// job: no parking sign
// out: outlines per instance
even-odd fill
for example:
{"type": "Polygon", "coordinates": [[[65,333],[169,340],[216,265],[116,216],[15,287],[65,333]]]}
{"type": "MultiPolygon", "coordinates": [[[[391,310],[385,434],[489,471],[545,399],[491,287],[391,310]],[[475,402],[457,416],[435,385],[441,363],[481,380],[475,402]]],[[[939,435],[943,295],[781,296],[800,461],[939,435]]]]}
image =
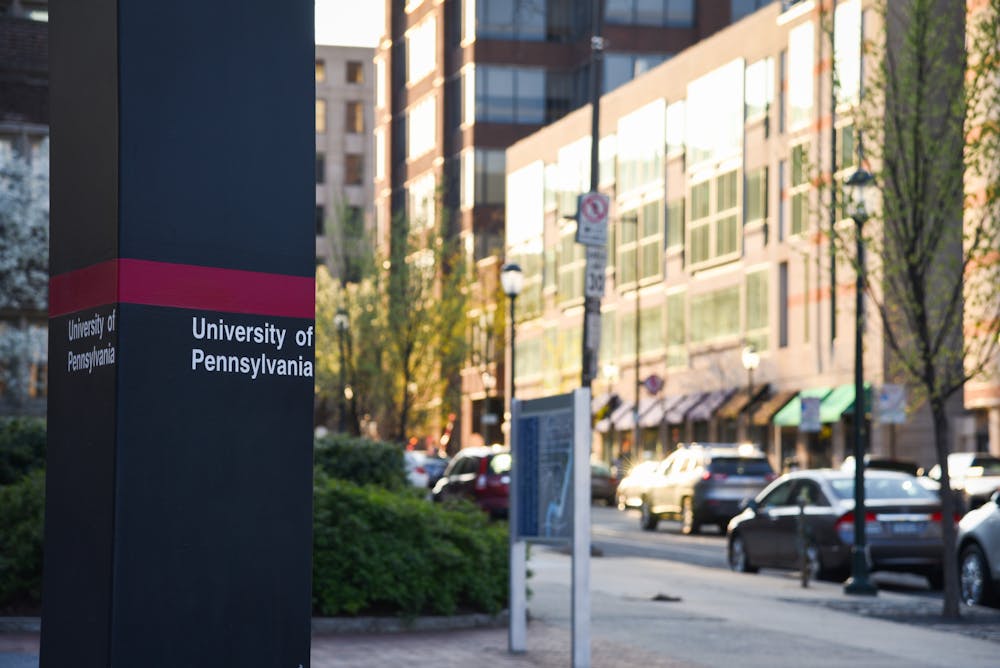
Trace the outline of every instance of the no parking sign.
{"type": "Polygon", "coordinates": [[[608,196],[598,192],[589,192],[579,196],[578,200],[576,242],[590,246],[604,246],[607,242],[607,231],[609,204],[610,200],[608,196]]]}

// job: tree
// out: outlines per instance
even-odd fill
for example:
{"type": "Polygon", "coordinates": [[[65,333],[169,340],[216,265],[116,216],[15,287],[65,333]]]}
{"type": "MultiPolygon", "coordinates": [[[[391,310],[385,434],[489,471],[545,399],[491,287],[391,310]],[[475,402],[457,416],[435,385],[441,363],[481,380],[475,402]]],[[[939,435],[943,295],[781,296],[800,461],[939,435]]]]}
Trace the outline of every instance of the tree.
{"type": "Polygon", "coordinates": [[[444,422],[448,415],[457,412],[461,401],[455,382],[467,353],[463,327],[466,293],[464,264],[454,242],[446,242],[433,229],[426,234],[411,235],[402,223],[392,226],[405,236],[397,241],[392,259],[380,258],[365,268],[361,281],[341,284],[332,279],[324,266],[317,271],[317,385],[322,396],[339,406],[341,364],[354,398],[349,402],[350,420],[367,415],[377,424],[381,436],[403,442],[411,431],[425,431],[444,422]],[[337,309],[346,309],[350,324],[345,357],[341,357],[333,321],[337,309]]]}
{"type": "Polygon", "coordinates": [[[24,408],[32,385],[32,369],[38,370],[47,359],[45,327],[31,322],[42,320],[47,307],[49,215],[48,176],[48,141],[41,145],[32,159],[16,152],[8,156],[0,155],[0,274],[0,390],[16,411],[24,408]]]}
{"type": "MultiPolygon", "coordinates": [[[[969,380],[996,366],[1000,305],[995,292],[1000,278],[1000,129],[998,125],[1000,62],[996,46],[1000,41],[1000,0],[986,0],[967,15],[965,3],[952,0],[892,0],[879,5],[883,28],[878,41],[866,44],[866,53],[873,58],[856,120],[858,138],[881,195],[881,210],[873,212],[863,240],[872,260],[865,291],[881,318],[884,337],[892,356],[892,371],[904,377],[928,406],[932,419],[936,459],[942,468],[941,491],[943,517],[952,518],[960,507],[951,489],[947,458],[950,450],[948,404],[969,380]]],[[[946,519],[942,523],[944,542],[944,616],[959,617],[955,525],[946,519]]],[[[846,230],[835,231],[840,248],[851,249],[854,240],[846,230]]]]}

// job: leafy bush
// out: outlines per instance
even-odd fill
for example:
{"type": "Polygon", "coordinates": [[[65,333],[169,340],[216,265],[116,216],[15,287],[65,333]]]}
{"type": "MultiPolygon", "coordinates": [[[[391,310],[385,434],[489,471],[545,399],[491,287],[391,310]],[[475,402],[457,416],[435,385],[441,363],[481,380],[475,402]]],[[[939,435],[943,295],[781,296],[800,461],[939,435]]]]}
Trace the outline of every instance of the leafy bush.
{"type": "Polygon", "coordinates": [[[42,418],[0,418],[0,486],[12,484],[31,471],[44,468],[46,452],[46,423],[42,418]]]}
{"type": "Polygon", "coordinates": [[[315,469],[318,474],[363,485],[370,484],[390,489],[401,489],[407,486],[407,481],[402,448],[398,445],[340,434],[333,434],[316,440],[314,454],[315,469]]]}
{"type": "Polygon", "coordinates": [[[314,496],[313,603],[316,615],[396,614],[409,617],[420,614],[452,614],[469,611],[496,613],[506,605],[508,591],[507,524],[489,522],[485,515],[471,503],[446,508],[372,486],[360,487],[344,481],[328,480],[319,483],[314,496]]]}
{"type": "Polygon", "coordinates": [[[0,487],[0,610],[11,610],[15,612],[33,612],[39,610],[41,601],[45,470],[35,470],[25,476],[17,483],[0,487]]]}

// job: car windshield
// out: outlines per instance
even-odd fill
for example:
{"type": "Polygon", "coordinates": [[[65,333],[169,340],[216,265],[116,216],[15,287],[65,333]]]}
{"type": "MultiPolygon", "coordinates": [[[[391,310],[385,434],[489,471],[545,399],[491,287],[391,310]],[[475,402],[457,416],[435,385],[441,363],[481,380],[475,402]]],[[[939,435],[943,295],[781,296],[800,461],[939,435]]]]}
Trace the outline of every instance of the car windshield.
{"type": "Polygon", "coordinates": [[[985,476],[1000,476],[1000,459],[989,457],[976,457],[973,460],[966,474],[970,477],[985,476]]]}
{"type": "Polygon", "coordinates": [[[750,476],[765,476],[774,472],[768,460],[761,458],[733,457],[718,457],[712,459],[709,466],[709,470],[713,473],[737,476],[743,475],[750,476]]]}
{"type": "Polygon", "coordinates": [[[491,473],[496,474],[501,474],[509,472],[511,468],[511,455],[508,453],[501,453],[495,455],[490,461],[489,468],[491,473]]]}
{"type": "MultiPolygon", "coordinates": [[[[920,485],[916,478],[908,476],[892,477],[866,477],[864,481],[865,499],[871,500],[909,499],[937,500],[936,494],[920,485]]],[[[854,500],[854,477],[832,479],[830,483],[837,497],[844,500],[854,500]]]]}

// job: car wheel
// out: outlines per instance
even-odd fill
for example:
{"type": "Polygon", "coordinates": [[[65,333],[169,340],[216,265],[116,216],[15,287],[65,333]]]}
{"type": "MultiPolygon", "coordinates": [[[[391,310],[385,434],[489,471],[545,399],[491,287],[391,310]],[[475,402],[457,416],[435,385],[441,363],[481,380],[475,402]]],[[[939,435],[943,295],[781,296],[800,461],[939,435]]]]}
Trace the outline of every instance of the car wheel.
{"type": "Polygon", "coordinates": [[[681,530],[683,534],[698,534],[700,531],[700,524],[697,520],[693,507],[693,503],[691,497],[686,497],[682,500],[681,513],[681,517],[682,525],[681,530]]]}
{"type": "Polygon", "coordinates": [[[759,569],[753,565],[748,554],[744,540],[741,535],[737,533],[732,536],[729,541],[728,558],[730,568],[735,572],[744,573],[756,573],[759,569]]]}
{"type": "Polygon", "coordinates": [[[959,564],[960,599],[968,605],[990,605],[996,602],[996,593],[993,588],[988,563],[980,547],[976,544],[971,544],[962,549],[959,564]]]}
{"type": "Polygon", "coordinates": [[[652,531],[656,529],[659,521],[659,516],[653,513],[647,500],[643,497],[640,508],[640,525],[643,530],[652,531]]]}

